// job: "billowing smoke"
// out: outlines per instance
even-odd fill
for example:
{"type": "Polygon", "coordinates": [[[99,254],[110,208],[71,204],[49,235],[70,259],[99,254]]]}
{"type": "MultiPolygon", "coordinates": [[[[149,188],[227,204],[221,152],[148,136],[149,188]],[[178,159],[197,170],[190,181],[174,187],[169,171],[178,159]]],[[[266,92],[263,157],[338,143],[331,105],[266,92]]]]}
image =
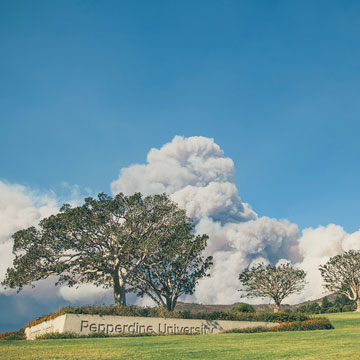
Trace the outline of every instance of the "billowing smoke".
{"type": "Polygon", "coordinates": [[[164,193],[171,194],[173,199],[186,210],[188,215],[197,220],[209,215],[216,221],[227,222],[230,218],[234,221],[246,221],[257,217],[256,213],[251,210],[247,204],[241,201],[234,183],[234,165],[232,160],[225,157],[219,146],[211,139],[200,137],[185,138],[176,136],[171,143],[165,144],[160,150],[151,149],[147,157],[148,165],[133,165],[120,171],[120,177],[110,185],[114,194],[120,192],[130,194],[139,191],[145,195],[150,195],[158,193],[164,193]]]}
{"type": "Polygon", "coordinates": [[[210,278],[203,279],[197,288],[194,300],[203,303],[232,303],[240,300],[238,275],[245,268],[255,262],[261,261],[276,264],[280,262],[289,261],[301,267],[308,272],[307,285],[304,292],[300,295],[291,297],[289,302],[296,302],[323,296],[324,292],[318,266],[327,261],[329,257],[351,248],[360,248],[360,231],[349,235],[340,226],[332,225],[315,229],[305,229],[301,234],[297,225],[285,220],[273,219],[265,216],[259,217],[248,204],[243,202],[239,196],[234,177],[234,165],[232,160],[226,157],[218,145],[211,139],[203,137],[191,137],[187,138],[176,136],[171,142],[158,149],[151,149],[147,157],[147,164],[133,165],[120,171],[119,178],[111,184],[113,194],[120,192],[131,194],[138,190],[146,195],[165,192],[185,210],[189,216],[195,219],[197,233],[205,233],[210,236],[207,253],[214,256],[214,264],[210,278]]]}

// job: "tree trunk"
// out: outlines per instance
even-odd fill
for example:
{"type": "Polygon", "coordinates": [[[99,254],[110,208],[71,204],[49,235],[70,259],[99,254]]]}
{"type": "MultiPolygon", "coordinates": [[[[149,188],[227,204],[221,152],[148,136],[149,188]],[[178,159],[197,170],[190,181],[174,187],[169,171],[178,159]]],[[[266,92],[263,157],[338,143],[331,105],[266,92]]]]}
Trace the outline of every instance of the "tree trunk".
{"type": "Polygon", "coordinates": [[[114,298],[115,304],[126,306],[126,291],[125,287],[126,283],[122,278],[117,275],[116,274],[113,278],[114,286],[114,298]]]}
{"type": "Polygon", "coordinates": [[[173,311],[175,307],[176,303],[176,300],[174,300],[171,298],[166,298],[166,302],[167,310],[169,311],[173,311]]]}
{"type": "Polygon", "coordinates": [[[356,312],[360,312],[360,299],[359,299],[356,301],[357,307],[355,311],[356,312]]]}
{"type": "Polygon", "coordinates": [[[274,307],[274,313],[278,313],[280,308],[280,304],[276,304],[275,302],[274,307]]]}

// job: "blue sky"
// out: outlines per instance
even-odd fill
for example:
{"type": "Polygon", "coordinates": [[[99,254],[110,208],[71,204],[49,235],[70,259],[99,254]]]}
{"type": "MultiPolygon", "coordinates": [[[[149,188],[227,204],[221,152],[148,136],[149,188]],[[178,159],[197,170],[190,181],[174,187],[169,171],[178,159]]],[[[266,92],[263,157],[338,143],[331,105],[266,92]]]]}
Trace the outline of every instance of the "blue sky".
{"type": "Polygon", "coordinates": [[[109,184],[117,175],[120,168],[136,162],[144,162],[148,150],[171,140],[174,135],[201,135],[213,138],[234,161],[240,195],[260,213],[280,218],[286,217],[303,227],[337,222],[351,232],[358,228],[359,180],[359,74],[359,47],[360,5],[357,1],[128,1],[0,1],[0,59],[1,179],[40,188],[51,188],[62,182],[88,187],[96,191],[109,191],[109,184]]]}
{"type": "MultiPolygon", "coordinates": [[[[191,136],[198,135],[212,138],[234,162],[239,194],[257,213],[278,219],[286,218],[304,228],[333,223],[343,226],[348,233],[359,229],[360,177],[359,156],[360,64],[360,3],[356,1],[105,1],[0,1],[0,180],[9,184],[22,184],[33,190],[62,192],[63,183],[90,189],[94,194],[101,191],[110,192],[110,183],[117,178],[120,169],[135,163],[145,163],[148,151],[171,141],[175,135],[191,136]]],[[[34,300],[0,294],[1,307],[11,309],[12,319],[6,313],[0,314],[0,330],[15,329],[43,311],[55,311],[64,300],[55,299],[51,309],[34,300]],[[33,304],[34,314],[29,315],[24,304],[33,304]]]]}

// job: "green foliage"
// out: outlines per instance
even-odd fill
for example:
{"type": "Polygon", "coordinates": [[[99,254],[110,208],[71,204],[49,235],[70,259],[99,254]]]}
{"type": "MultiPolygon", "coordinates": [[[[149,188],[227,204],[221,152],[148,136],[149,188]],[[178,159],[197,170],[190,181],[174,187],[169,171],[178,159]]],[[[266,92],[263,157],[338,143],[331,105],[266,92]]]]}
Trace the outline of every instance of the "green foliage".
{"type": "Polygon", "coordinates": [[[308,311],[308,307],[307,305],[304,305],[297,307],[295,311],[299,313],[311,313],[308,311]]]}
{"type": "Polygon", "coordinates": [[[349,298],[342,294],[339,295],[335,297],[334,305],[337,307],[337,312],[339,312],[354,311],[356,308],[356,302],[349,299],[349,298]]]}
{"type": "Polygon", "coordinates": [[[310,320],[309,316],[305,314],[294,312],[290,313],[286,312],[270,313],[272,312],[266,312],[262,313],[259,313],[261,321],[272,322],[284,322],[303,321],[310,320]]]}
{"type": "Polygon", "coordinates": [[[330,307],[327,311],[327,313],[335,313],[339,312],[339,310],[337,306],[334,305],[330,307]]]}
{"type": "Polygon", "coordinates": [[[333,306],[332,302],[330,302],[326,296],[325,296],[322,301],[321,310],[322,313],[327,313],[329,309],[333,306]]]}
{"type": "Polygon", "coordinates": [[[147,295],[157,303],[159,307],[165,308],[169,311],[173,311],[180,296],[184,294],[193,294],[196,285],[199,279],[208,276],[207,273],[212,264],[212,256],[205,258],[202,254],[206,247],[208,235],[195,236],[191,233],[192,227],[184,227],[172,235],[165,238],[159,241],[157,249],[153,251],[148,260],[139,266],[139,270],[133,275],[133,291],[140,297],[147,295]]]}
{"type": "Polygon", "coordinates": [[[321,309],[321,313],[332,313],[343,312],[354,311],[356,308],[356,302],[351,300],[344,295],[342,294],[341,294],[336,296],[334,302],[329,301],[327,297],[324,297],[322,303],[321,309]]]}
{"type": "Polygon", "coordinates": [[[321,313],[321,309],[320,305],[316,302],[306,305],[303,305],[295,309],[297,310],[294,311],[302,313],[315,314],[319,314],[321,313]]]}
{"type": "Polygon", "coordinates": [[[350,312],[355,310],[356,308],[356,304],[353,304],[349,305],[344,305],[342,308],[341,312],[350,312]]]}
{"type": "Polygon", "coordinates": [[[255,313],[255,308],[251,305],[246,303],[242,303],[240,304],[235,306],[231,309],[234,311],[242,312],[247,313],[255,313]]]}
{"type": "Polygon", "coordinates": [[[302,270],[297,268],[289,263],[283,264],[276,266],[266,265],[261,263],[250,268],[246,269],[239,275],[239,279],[244,288],[240,290],[244,292],[243,297],[266,297],[271,298],[275,304],[274,312],[278,310],[282,301],[288,296],[295,293],[299,293],[304,289],[306,273],[302,270]]]}
{"type": "Polygon", "coordinates": [[[353,311],[355,306],[356,306],[355,302],[350,300],[343,295],[341,295],[336,297],[334,302],[329,301],[327,297],[324,297],[321,306],[315,302],[307,305],[303,305],[297,308],[296,307],[296,312],[306,313],[311,314],[330,313],[334,313],[346,311],[353,311]]]}
{"type": "Polygon", "coordinates": [[[319,314],[321,312],[321,308],[319,304],[317,302],[313,302],[315,303],[312,303],[308,305],[309,311],[310,313],[315,314],[319,314]]]}

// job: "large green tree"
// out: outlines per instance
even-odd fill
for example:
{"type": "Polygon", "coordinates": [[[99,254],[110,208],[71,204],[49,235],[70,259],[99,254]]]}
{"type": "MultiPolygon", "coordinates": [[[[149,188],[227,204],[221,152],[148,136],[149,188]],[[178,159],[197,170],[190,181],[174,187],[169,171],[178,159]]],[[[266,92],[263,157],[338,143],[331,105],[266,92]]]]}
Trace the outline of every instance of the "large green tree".
{"type": "Polygon", "coordinates": [[[345,295],[349,300],[356,301],[357,305],[356,311],[360,313],[360,251],[350,250],[340,255],[337,255],[329,259],[326,264],[320,266],[319,269],[323,278],[325,288],[330,291],[345,295]]]}
{"type": "Polygon", "coordinates": [[[164,194],[144,197],[139,193],[129,196],[118,194],[113,198],[102,193],[98,195],[97,199],[87,198],[82,206],[72,207],[66,204],[61,208],[59,213],[44,219],[40,222],[38,227],[31,227],[17,232],[13,235],[14,241],[13,251],[15,255],[13,267],[8,269],[2,285],[20,290],[25,286],[53,275],[57,276],[57,284],[78,285],[85,283],[92,283],[99,286],[113,287],[115,303],[126,305],[126,286],[131,281],[133,287],[137,278],[136,273],[142,270],[141,265],[145,263],[151,267],[151,259],[155,251],[159,251],[159,244],[164,243],[168,238],[175,239],[177,233],[183,231],[191,221],[180,208],[164,194]]]}
{"type": "Polygon", "coordinates": [[[240,291],[244,292],[243,297],[268,297],[274,301],[274,312],[278,312],[282,301],[287,297],[292,294],[301,292],[305,285],[306,272],[289,263],[283,264],[278,266],[266,265],[261,263],[250,268],[245,269],[239,276],[239,279],[243,286],[244,287],[240,291]]]}

